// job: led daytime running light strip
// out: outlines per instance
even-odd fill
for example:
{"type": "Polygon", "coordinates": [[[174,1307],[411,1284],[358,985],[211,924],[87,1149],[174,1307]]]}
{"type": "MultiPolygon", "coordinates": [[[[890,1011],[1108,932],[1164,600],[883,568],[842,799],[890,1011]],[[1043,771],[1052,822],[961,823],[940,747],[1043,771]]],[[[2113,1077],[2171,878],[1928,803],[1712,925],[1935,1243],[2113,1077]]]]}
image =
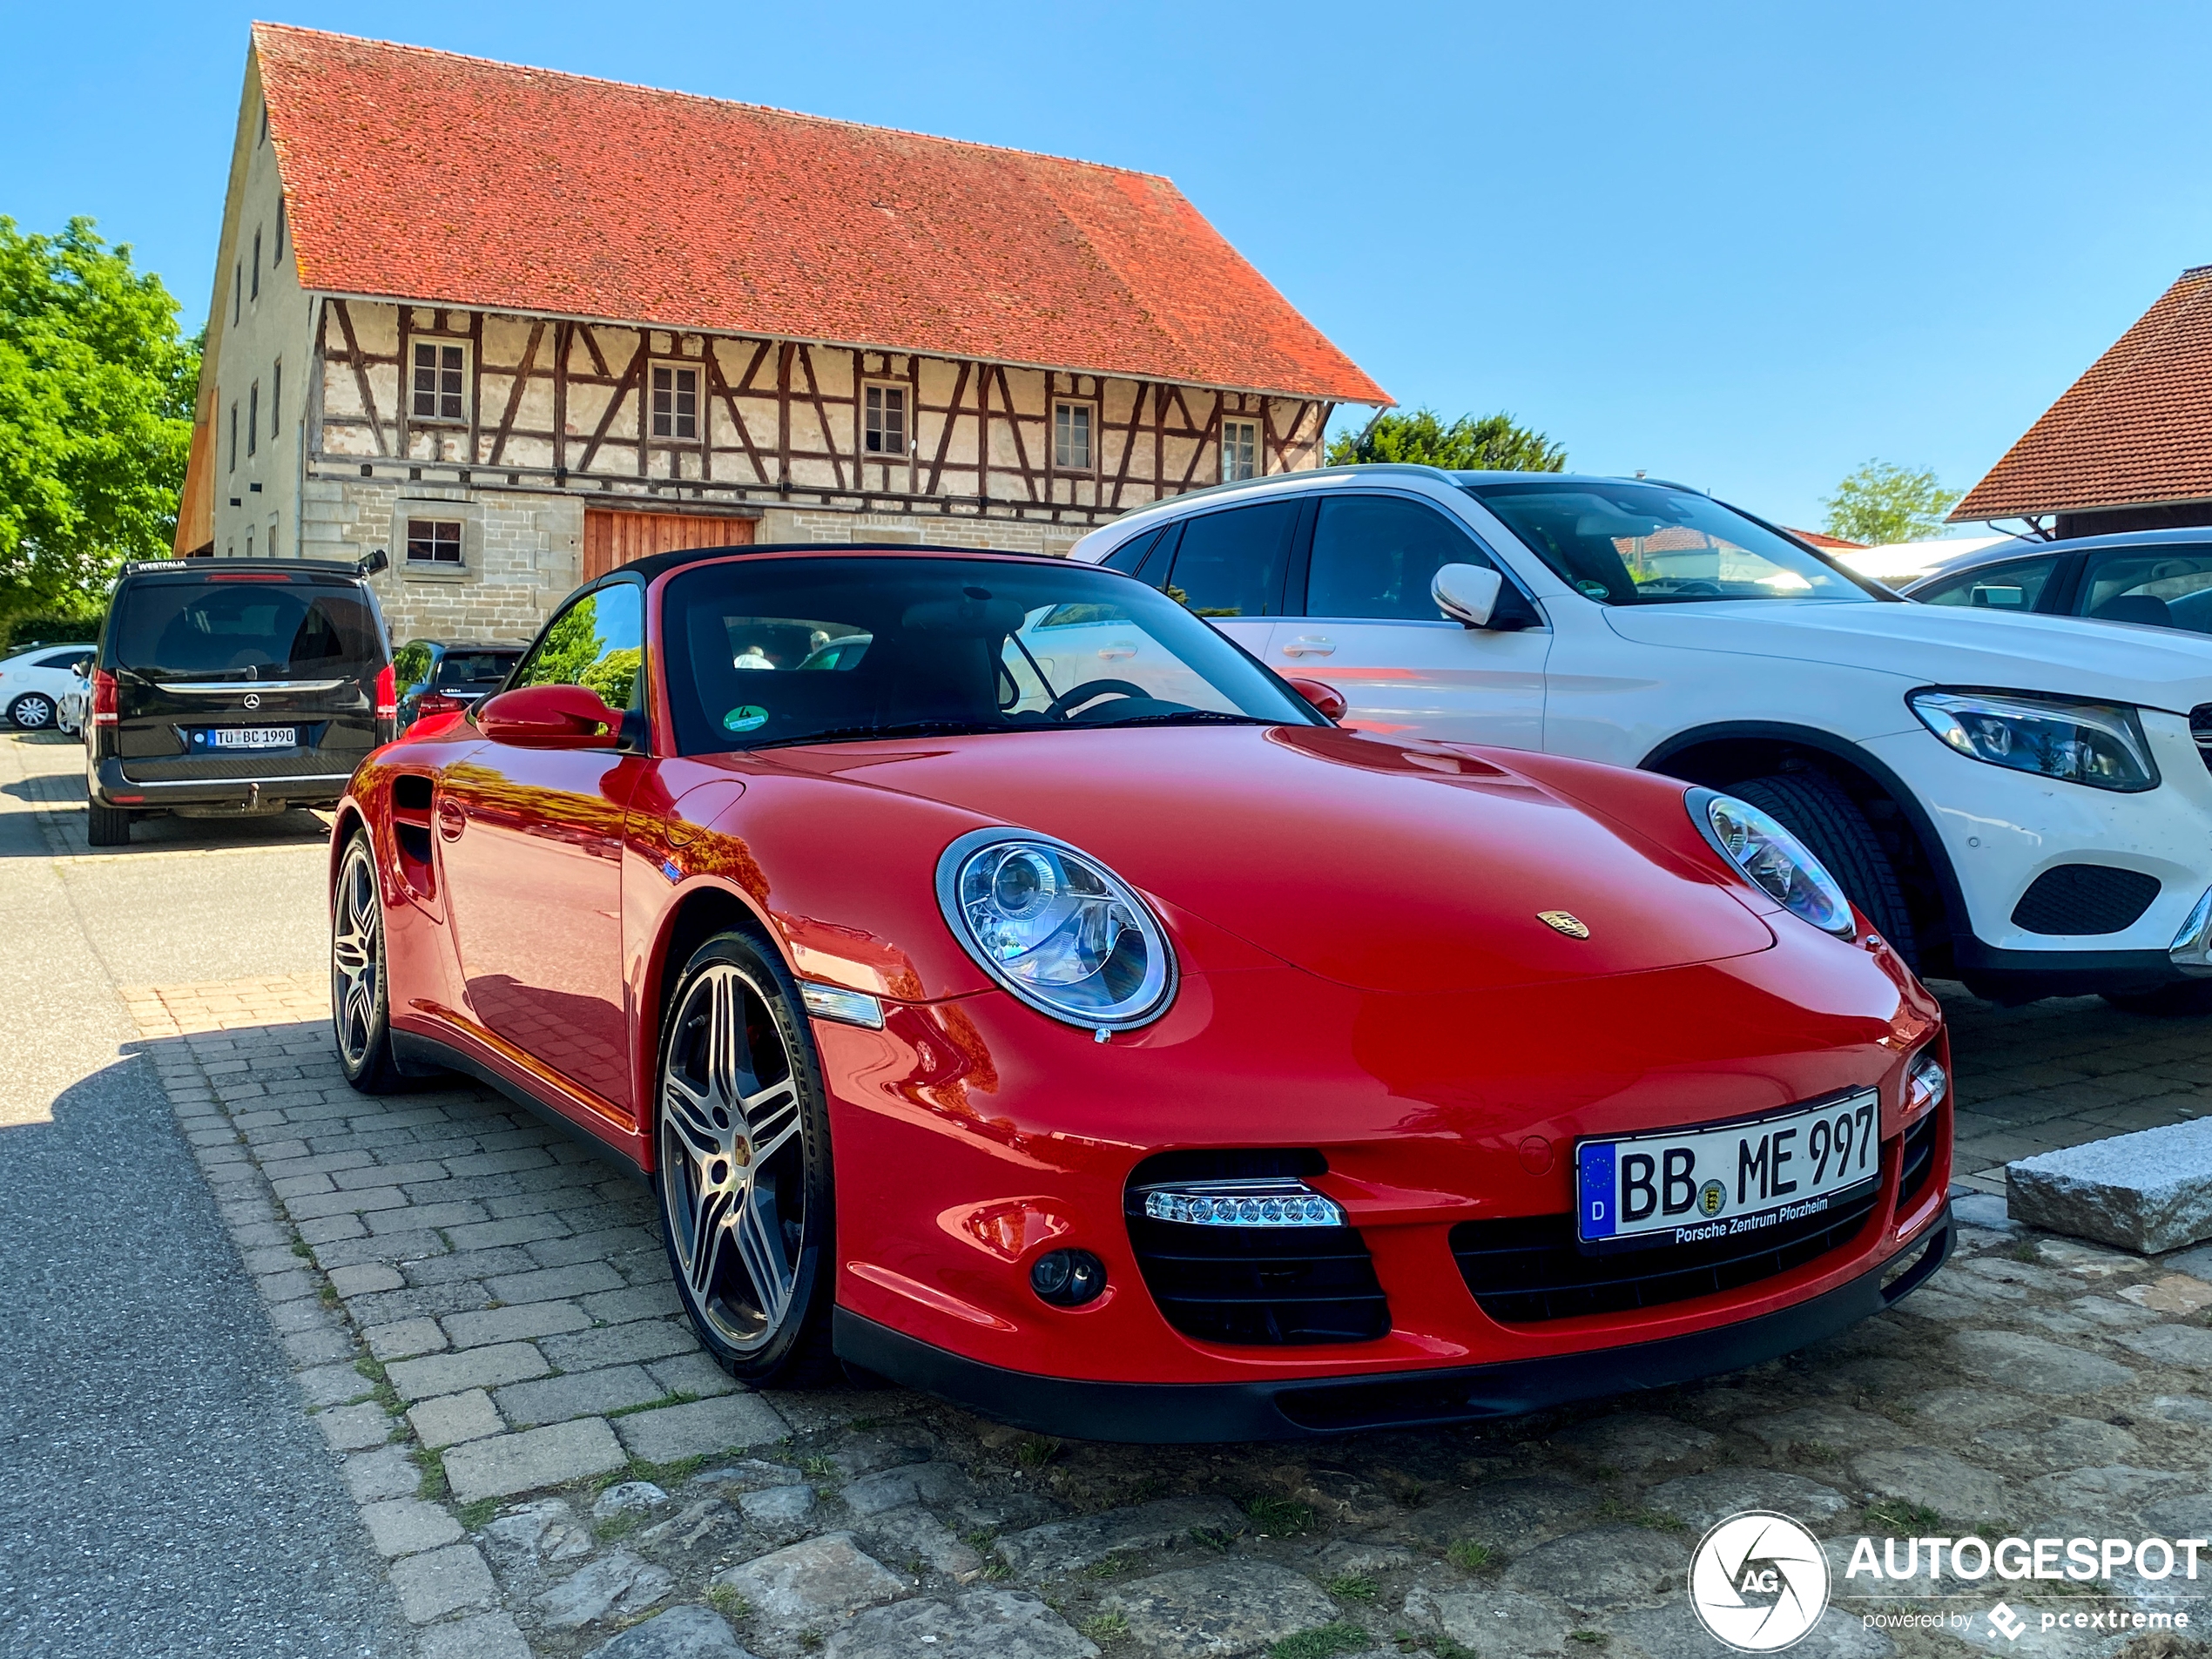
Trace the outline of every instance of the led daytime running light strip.
{"type": "Polygon", "coordinates": [[[1341,1206],[1297,1180],[1263,1180],[1177,1184],[1143,1190],[1143,1214],[1150,1218],[1193,1225],[1272,1228],[1298,1227],[1339,1227],[1347,1224],[1341,1206]]]}

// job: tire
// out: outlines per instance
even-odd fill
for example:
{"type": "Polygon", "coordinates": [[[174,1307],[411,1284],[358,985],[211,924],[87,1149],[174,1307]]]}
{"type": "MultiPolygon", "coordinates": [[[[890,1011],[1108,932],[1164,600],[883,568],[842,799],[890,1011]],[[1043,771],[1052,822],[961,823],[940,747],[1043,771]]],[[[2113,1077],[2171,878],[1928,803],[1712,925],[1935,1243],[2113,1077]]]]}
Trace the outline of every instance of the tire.
{"type": "Polygon", "coordinates": [[[689,961],[671,1001],[656,1074],[655,1186],[672,1278],[687,1315],[708,1352],[733,1376],[752,1385],[809,1386],[843,1380],[829,1344],[834,1237],[833,1178],[825,1089],[796,988],[778,954],[748,933],[732,930],[708,940],[689,961]]]}
{"type": "Polygon", "coordinates": [[[18,730],[30,731],[51,730],[55,725],[57,711],[54,699],[43,692],[29,691],[17,696],[8,707],[8,716],[12,725],[18,730]]]}
{"type": "Polygon", "coordinates": [[[1888,854],[1862,810],[1839,784],[1824,772],[1801,772],[1750,779],[1724,791],[1769,813],[1797,836],[1829,871],[1859,911],[1908,964],[1917,963],[1917,942],[1901,885],[1888,854]]]}
{"type": "Polygon", "coordinates": [[[383,912],[368,833],[357,830],[347,844],[333,897],[331,963],[334,1035],[347,1083],[366,1095],[397,1093],[406,1086],[392,1050],[383,912]]]}
{"type": "Polygon", "coordinates": [[[2212,981],[2195,979],[2172,982],[2148,992],[2130,994],[2102,994],[2102,999],[2114,1008],[2132,1013],[2164,1017],[2176,1017],[2212,1013],[2212,981]]]}
{"type": "Polygon", "coordinates": [[[88,846],[98,847],[124,846],[129,842],[132,814],[127,809],[104,806],[94,802],[89,806],[86,830],[88,846]]]}

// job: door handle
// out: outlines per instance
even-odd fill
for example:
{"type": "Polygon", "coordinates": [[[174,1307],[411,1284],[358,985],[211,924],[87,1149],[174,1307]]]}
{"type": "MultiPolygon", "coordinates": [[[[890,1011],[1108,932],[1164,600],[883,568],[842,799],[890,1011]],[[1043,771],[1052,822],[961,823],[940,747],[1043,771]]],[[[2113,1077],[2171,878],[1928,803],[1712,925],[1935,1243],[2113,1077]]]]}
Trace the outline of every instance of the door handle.
{"type": "Polygon", "coordinates": [[[1096,654],[1102,659],[1109,661],[1133,657],[1137,648],[1134,644],[1116,643],[1099,648],[1096,654]]]}
{"type": "Polygon", "coordinates": [[[458,840],[465,827],[466,815],[459,803],[449,799],[442,798],[437,802],[436,814],[440,833],[442,839],[451,841],[458,840]]]}
{"type": "Polygon", "coordinates": [[[1333,640],[1325,637],[1299,636],[1285,644],[1281,649],[1285,655],[1295,657],[1304,655],[1329,655],[1336,649],[1333,640]]]}

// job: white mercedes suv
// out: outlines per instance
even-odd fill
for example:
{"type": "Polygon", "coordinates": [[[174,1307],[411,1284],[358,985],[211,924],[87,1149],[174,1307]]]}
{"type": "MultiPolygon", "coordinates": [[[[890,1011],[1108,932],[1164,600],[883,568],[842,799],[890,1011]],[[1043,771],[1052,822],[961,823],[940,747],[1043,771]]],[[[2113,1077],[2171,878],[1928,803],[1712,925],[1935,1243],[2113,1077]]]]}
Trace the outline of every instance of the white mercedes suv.
{"type": "Polygon", "coordinates": [[[2177,1011],[2212,1004],[2212,639],[2107,622],[1915,604],[1839,568],[1784,531],[1693,489],[1657,481],[1380,465],[1296,473],[1194,492],[1131,514],[1083,537],[1072,556],[1128,571],[1171,593],[1281,674],[1327,682],[1348,702],[1343,724],[1381,733],[1540,750],[1665,772],[1738,795],[1782,819],[1827,865],[1870,921],[1920,969],[2004,1001],[2095,992],[2126,1005],[2177,1011]]]}

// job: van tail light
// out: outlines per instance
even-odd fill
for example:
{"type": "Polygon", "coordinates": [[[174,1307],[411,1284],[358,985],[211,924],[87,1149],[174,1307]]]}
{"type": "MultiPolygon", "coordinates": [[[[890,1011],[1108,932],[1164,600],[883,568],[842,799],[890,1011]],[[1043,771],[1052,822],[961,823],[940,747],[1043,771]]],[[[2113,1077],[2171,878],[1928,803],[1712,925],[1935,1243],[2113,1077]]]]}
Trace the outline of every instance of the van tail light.
{"type": "Polygon", "coordinates": [[[396,720],[398,711],[395,666],[388,662],[379,671],[375,682],[374,702],[374,717],[380,720],[396,720]]]}
{"type": "Polygon", "coordinates": [[[417,703],[417,718],[463,712],[469,705],[462,699],[438,692],[428,692],[421,697],[417,703]]]}
{"type": "Polygon", "coordinates": [[[112,674],[105,671],[96,671],[92,681],[92,722],[97,725],[115,725],[118,721],[118,696],[116,681],[112,674]]]}

